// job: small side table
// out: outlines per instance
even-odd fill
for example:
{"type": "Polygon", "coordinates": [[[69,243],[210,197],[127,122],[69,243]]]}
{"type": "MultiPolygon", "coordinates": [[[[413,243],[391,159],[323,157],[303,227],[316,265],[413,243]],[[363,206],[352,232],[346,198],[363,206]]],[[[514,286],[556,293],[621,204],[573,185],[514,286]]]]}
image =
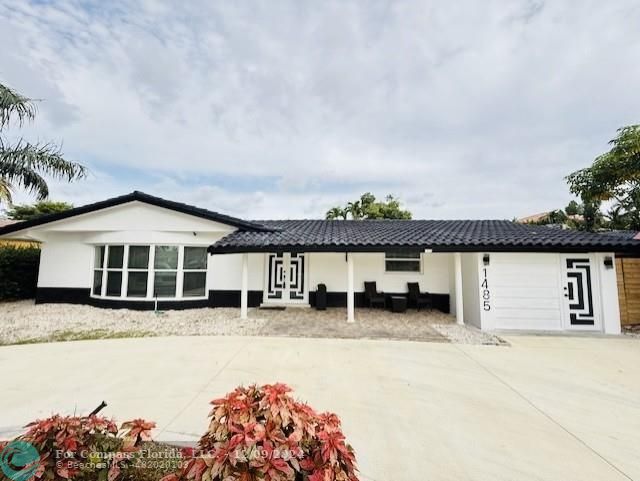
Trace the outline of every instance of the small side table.
{"type": "Polygon", "coordinates": [[[404,296],[390,296],[391,311],[395,313],[402,313],[406,312],[407,308],[407,298],[404,296]]]}

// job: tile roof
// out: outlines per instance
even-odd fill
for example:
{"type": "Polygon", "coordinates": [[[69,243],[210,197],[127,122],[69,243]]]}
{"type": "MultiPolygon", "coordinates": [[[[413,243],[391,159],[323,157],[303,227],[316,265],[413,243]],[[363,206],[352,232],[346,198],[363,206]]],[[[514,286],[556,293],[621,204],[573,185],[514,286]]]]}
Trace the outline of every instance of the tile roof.
{"type": "Polygon", "coordinates": [[[430,248],[436,251],[465,251],[482,250],[505,251],[623,251],[640,252],[640,240],[636,240],[631,236],[611,235],[520,224],[505,220],[369,220],[363,221],[341,220],[287,220],[283,221],[253,221],[274,230],[270,232],[243,232],[237,231],[226,236],[208,248],[211,253],[258,252],[279,250],[330,251],[353,251],[370,252],[397,248],[422,250],[430,248]]]}

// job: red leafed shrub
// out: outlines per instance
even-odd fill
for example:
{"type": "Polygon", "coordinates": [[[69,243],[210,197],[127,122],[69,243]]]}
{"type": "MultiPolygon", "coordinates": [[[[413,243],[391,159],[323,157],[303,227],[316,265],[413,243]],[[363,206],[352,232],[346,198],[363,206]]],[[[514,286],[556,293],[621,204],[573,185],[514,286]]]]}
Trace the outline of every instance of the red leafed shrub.
{"type": "Polygon", "coordinates": [[[310,406],[295,401],[288,393],[292,390],[284,384],[242,387],[238,388],[223,398],[212,401],[213,406],[209,428],[200,440],[194,457],[184,464],[178,473],[164,477],[162,481],[263,481],[357,481],[354,452],[345,441],[338,416],[329,413],[317,414],[310,406]]]}
{"type": "Polygon", "coordinates": [[[133,458],[141,442],[149,439],[149,432],[156,424],[139,419],[124,423],[120,430],[114,422],[100,416],[78,417],[56,415],[46,419],[36,421],[26,426],[28,432],[16,439],[30,444],[35,447],[40,456],[38,467],[34,475],[33,480],[62,480],[87,481],[103,480],[114,481],[120,478],[122,471],[133,458]]]}

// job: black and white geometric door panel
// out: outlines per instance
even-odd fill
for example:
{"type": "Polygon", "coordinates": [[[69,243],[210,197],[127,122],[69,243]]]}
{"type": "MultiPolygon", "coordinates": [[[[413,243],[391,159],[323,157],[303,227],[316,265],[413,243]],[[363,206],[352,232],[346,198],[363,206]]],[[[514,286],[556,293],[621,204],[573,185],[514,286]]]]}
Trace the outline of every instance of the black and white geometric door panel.
{"type": "Polygon", "coordinates": [[[304,301],[305,285],[305,263],[304,254],[298,253],[291,253],[289,261],[289,297],[291,300],[304,301]]]}
{"type": "Polygon", "coordinates": [[[267,288],[266,296],[267,300],[286,302],[301,302],[305,300],[305,257],[303,253],[273,253],[268,255],[267,276],[266,284],[267,288]]]}
{"type": "Polygon", "coordinates": [[[572,326],[595,326],[596,322],[594,308],[592,272],[590,258],[574,256],[564,258],[565,266],[566,285],[564,287],[564,296],[568,301],[569,321],[572,326]]]}
{"type": "Polygon", "coordinates": [[[286,283],[286,273],[284,256],[281,252],[276,254],[269,254],[268,261],[267,294],[267,298],[273,300],[282,300],[286,283]]]}

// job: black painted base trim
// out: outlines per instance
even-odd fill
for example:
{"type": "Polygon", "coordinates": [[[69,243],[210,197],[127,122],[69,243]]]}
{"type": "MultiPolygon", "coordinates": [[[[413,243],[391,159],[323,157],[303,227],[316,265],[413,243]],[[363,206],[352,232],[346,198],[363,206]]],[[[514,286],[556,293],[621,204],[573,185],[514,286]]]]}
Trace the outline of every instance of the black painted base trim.
{"type": "Polygon", "coordinates": [[[88,304],[90,299],[90,289],[78,288],[62,288],[38,287],[36,291],[35,302],[36,304],[47,303],[58,303],[81,304],[88,304]]]}
{"type": "MultiPolygon", "coordinates": [[[[102,308],[140,310],[155,310],[155,303],[151,301],[144,301],[97,299],[90,296],[90,289],[74,288],[37,288],[35,304],[48,303],[84,304],[102,308]]],[[[176,301],[166,300],[158,300],[158,310],[175,310],[210,307],[240,307],[240,290],[210,290],[208,299],[176,301]]],[[[327,292],[327,307],[347,307],[347,292],[327,292]]],[[[450,313],[450,294],[431,294],[434,308],[446,313],[450,313]]],[[[263,292],[253,290],[248,292],[248,307],[259,307],[263,301],[263,292]]],[[[355,307],[366,307],[364,292],[355,292],[355,307]]],[[[316,291],[309,291],[309,304],[314,308],[316,295],[316,291]]],[[[387,301],[389,296],[396,295],[406,295],[406,293],[386,293],[387,301]]]]}
{"type": "MultiPolygon", "coordinates": [[[[240,290],[213,290],[209,292],[209,303],[210,307],[240,307],[240,300],[241,294],[240,290]]],[[[262,304],[263,298],[263,291],[254,291],[250,290],[248,293],[248,307],[258,307],[262,304]]]]}
{"type": "MultiPolygon", "coordinates": [[[[331,292],[327,291],[327,307],[346,307],[347,303],[347,292],[331,292]]],[[[450,313],[450,298],[449,294],[431,294],[432,298],[433,307],[445,313],[450,313]]],[[[355,307],[367,307],[365,300],[364,292],[355,292],[355,307]]],[[[388,307],[390,305],[389,296],[405,296],[408,294],[406,293],[385,293],[386,303],[388,307]]],[[[309,291],[309,304],[313,307],[315,307],[316,291],[309,291]]]]}
{"type": "MultiPolygon", "coordinates": [[[[94,298],[90,296],[90,289],[76,288],[41,288],[37,288],[35,300],[36,304],[47,303],[62,303],[90,305],[102,308],[140,310],[155,310],[155,301],[118,300],[94,298]]],[[[209,291],[208,299],[174,301],[176,300],[158,300],[158,310],[176,310],[211,307],[240,307],[240,291],[228,290],[209,291]]],[[[249,307],[258,307],[262,302],[262,291],[249,291],[248,299],[249,307]]]]}

